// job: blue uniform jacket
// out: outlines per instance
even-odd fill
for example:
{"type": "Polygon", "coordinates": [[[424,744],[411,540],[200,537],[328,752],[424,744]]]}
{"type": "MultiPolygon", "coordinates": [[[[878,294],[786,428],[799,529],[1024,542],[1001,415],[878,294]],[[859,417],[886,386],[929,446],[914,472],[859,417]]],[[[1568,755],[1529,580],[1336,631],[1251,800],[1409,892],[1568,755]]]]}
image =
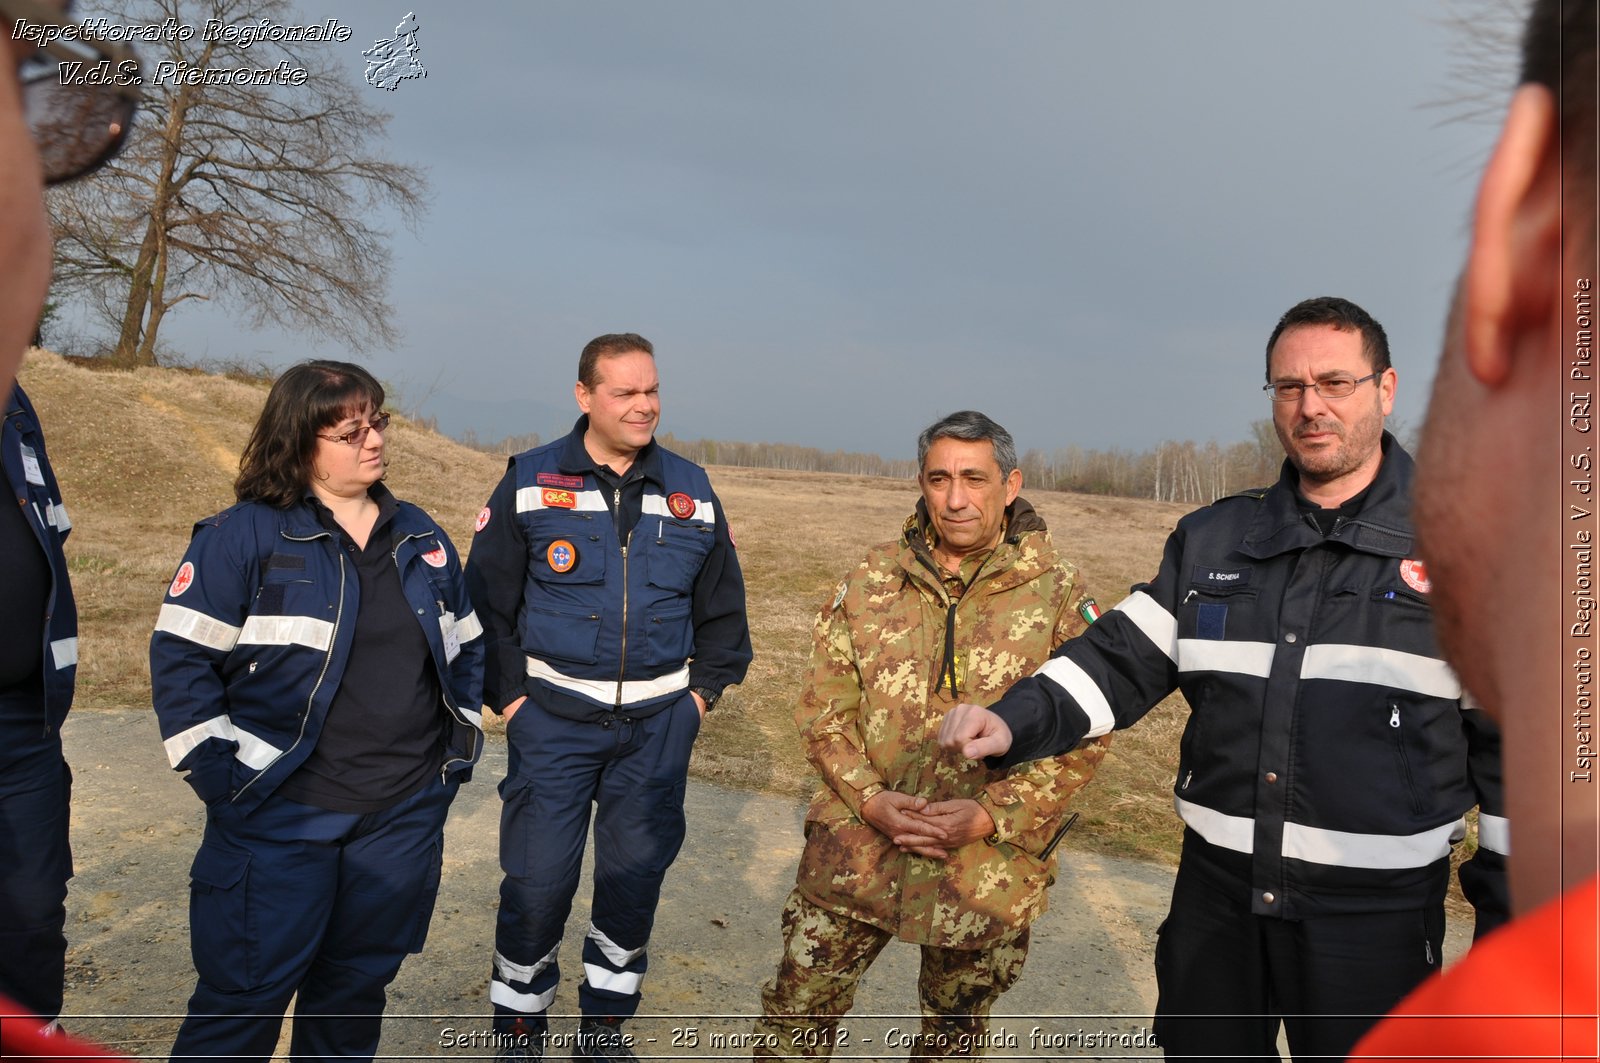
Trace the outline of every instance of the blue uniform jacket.
{"type": "MultiPolygon", "coordinates": [[[[199,522],[162,606],[150,645],[153,699],[168,757],[175,770],[189,770],[188,780],[205,803],[228,797],[242,812],[255,808],[307,758],[316,743],[347,661],[359,604],[359,578],[338,542],[305,502],[284,510],[247,501],[199,522]]],[[[422,627],[439,675],[444,706],[453,721],[442,770],[467,774],[481,753],[482,630],[472,610],[456,550],[442,529],[419,508],[403,501],[389,528],[404,592],[422,627]]]]}
{"type": "Polygon", "coordinates": [[[1450,847],[1464,835],[1463,815],[1479,805],[1479,850],[1460,872],[1464,891],[1477,908],[1480,935],[1509,916],[1499,731],[1482,711],[1463,702],[1463,689],[1435,645],[1425,566],[1415,556],[1409,503],[1414,466],[1408,454],[1386,432],[1381,466],[1361,511],[1324,535],[1296,505],[1294,473],[1287,463],[1276,486],[1226,498],[1184,517],[1168,540],[1159,573],[991,707],[1014,731],[1007,764],[1073,748],[1081,740],[1132,724],[1176,687],[1190,704],[1174,790],[1178,813],[1204,845],[1196,850],[1213,870],[1238,883],[1239,899],[1258,915],[1287,918],[1416,908],[1443,898],[1450,847]]]}
{"type": "Polygon", "coordinates": [[[636,459],[644,481],[640,515],[623,545],[613,515],[623,495],[598,479],[583,444],[586,417],[565,438],[514,456],[481,517],[467,571],[488,638],[487,702],[497,710],[529,693],[551,712],[574,719],[597,719],[614,712],[649,716],[696,685],[717,691],[742,679],[751,657],[742,577],[720,505],[702,468],[655,444],[636,459]]]}
{"type": "Polygon", "coordinates": [[[77,612],[69,580],[63,544],[72,526],[61,500],[59,485],[49,463],[35,411],[20,385],[15,385],[9,397],[4,420],[0,428],[0,461],[12,497],[21,508],[47,559],[51,580],[41,649],[44,692],[44,718],[39,722],[46,732],[59,730],[72,704],[78,655],[77,612]]]}

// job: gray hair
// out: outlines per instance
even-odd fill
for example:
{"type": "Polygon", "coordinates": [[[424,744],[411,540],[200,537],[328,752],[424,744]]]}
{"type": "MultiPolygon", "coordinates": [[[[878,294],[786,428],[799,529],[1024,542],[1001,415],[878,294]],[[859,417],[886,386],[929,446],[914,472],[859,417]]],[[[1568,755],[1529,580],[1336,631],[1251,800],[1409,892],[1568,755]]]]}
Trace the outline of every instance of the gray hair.
{"type": "Polygon", "coordinates": [[[919,437],[917,454],[919,471],[924,467],[927,453],[935,441],[942,438],[950,438],[967,441],[987,440],[991,443],[994,457],[1003,476],[1009,476],[1011,472],[1019,467],[1013,438],[1005,429],[980,411],[964,410],[947,415],[923,430],[919,437]]]}

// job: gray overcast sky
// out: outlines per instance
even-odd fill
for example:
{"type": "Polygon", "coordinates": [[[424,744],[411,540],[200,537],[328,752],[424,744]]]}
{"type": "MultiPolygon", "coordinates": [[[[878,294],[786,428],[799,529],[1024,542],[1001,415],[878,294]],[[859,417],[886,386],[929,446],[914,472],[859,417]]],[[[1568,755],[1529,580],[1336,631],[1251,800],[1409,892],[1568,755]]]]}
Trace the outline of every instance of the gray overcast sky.
{"type": "MultiPolygon", "coordinates": [[[[1461,87],[1451,81],[1454,6],[1446,0],[1228,0],[1134,4],[1061,0],[583,0],[463,6],[426,0],[299,3],[307,22],[336,16],[350,28],[351,77],[361,79],[361,52],[414,9],[426,78],[374,93],[394,114],[387,154],[428,168],[435,196],[418,234],[395,231],[393,301],[404,337],[399,348],[357,356],[452,431],[562,433],[572,420],[576,353],[596,333],[634,329],[656,342],[666,429],[682,436],[774,441],[910,456],[916,431],[944,411],[980,407],[1012,430],[1021,448],[1149,447],[1166,438],[1237,442],[1264,415],[1262,346],[1278,314],[1305,296],[1339,293],[1360,302],[1386,325],[1401,378],[1397,417],[1419,423],[1479,168],[1496,132],[1489,124],[1444,122],[1461,87]]],[[[288,361],[347,353],[288,334],[240,332],[232,317],[186,303],[163,324],[163,339],[194,358],[288,361]]]]}

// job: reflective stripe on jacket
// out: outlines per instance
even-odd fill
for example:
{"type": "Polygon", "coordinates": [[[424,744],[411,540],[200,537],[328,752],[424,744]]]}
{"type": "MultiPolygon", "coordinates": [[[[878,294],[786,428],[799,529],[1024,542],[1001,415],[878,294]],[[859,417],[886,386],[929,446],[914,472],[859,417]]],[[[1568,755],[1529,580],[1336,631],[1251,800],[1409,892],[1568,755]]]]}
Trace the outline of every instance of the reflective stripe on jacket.
{"type": "Polygon", "coordinates": [[[1180,816],[1206,842],[1218,868],[1233,870],[1255,913],[1286,918],[1419,907],[1443,896],[1449,850],[1464,835],[1464,813],[1480,805],[1480,849],[1462,873],[1464,890],[1478,908],[1480,933],[1508,916],[1498,732],[1482,711],[1463,705],[1463,690],[1435,644],[1425,568],[1416,558],[1409,512],[1413,462],[1387,432],[1379,471],[1359,514],[1339,520],[1326,538],[1296,504],[1294,472],[1288,464],[1272,488],[1231,496],[1184,517],[1168,540],[1159,573],[992,707],[1011,725],[1017,741],[1002,762],[1013,763],[1131,724],[1177,687],[1191,709],[1183,735],[1174,795],[1180,816]]]}
{"type": "MultiPolygon", "coordinates": [[[[337,540],[305,502],[284,510],[248,501],[199,522],[161,608],[151,643],[151,671],[154,703],[169,761],[208,803],[228,794],[239,809],[253,809],[304,761],[314,747],[348,659],[359,602],[359,576],[337,540]]],[[[439,675],[444,708],[454,723],[448,737],[443,770],[468,772],[481,753],[482,630],[469,602],[458,554],[443,530],[419,508],[403,501],[388,528],[404,593],[418,618],[439,675]]]]}

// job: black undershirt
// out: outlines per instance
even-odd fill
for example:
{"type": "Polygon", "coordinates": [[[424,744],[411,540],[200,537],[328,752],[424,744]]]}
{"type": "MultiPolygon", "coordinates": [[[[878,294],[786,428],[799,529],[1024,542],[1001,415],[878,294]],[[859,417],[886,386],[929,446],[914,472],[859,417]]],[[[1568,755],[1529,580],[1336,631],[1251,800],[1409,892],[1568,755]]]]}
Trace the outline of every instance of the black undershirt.
{"type": "Polygon", "coordinates": [[[1348,520],[1358,515],[1371,491],[1371,485],[1337,507],[1321,507],[1304,497],[1297,488],[1295,494],[1296,503],[1300,510],[1311,518],[1325,538],[1330,533],[1341,518],[1348,520]]]}
{"type": "MultiPolygon", "coordinates": [[[[405,596],[395,561],[390,524],[399,507],[391,494],[379,487],[371,492],[381,509],[365,549],[359,548],[320,502],[311,503],[323,525],[334,533],[360,581],[359,605],[349,659],[311,756],[278,789],[288,799],[338,812],[367,813],[389,808],[422,789],[442,765],[446,723],[437,672],[416,615],[405,596]]],[[[436,616],[428,615],[421,622],[436,623],[436,616]]]]}

